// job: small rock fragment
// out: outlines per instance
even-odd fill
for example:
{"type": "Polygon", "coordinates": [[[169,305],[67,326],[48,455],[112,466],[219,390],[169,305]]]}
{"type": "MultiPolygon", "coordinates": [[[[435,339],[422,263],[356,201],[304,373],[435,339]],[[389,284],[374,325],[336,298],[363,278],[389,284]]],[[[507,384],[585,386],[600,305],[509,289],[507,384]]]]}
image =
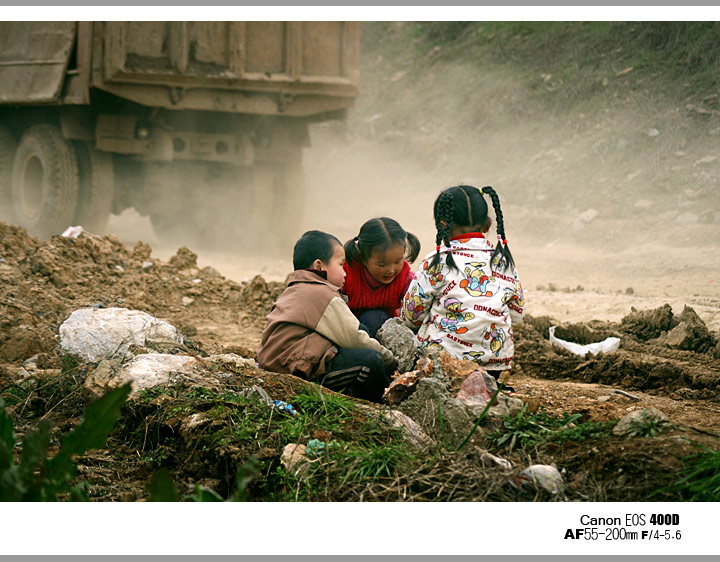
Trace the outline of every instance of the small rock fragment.
{"type": "Polygon", "coordinates": [[[521,473],[521,476],[526,478],[537,487],[545,490],[554,495],[564,492],[564,484],[562,476],[555,467],[548,465],[537,464],[530,466],[521,473]]]}

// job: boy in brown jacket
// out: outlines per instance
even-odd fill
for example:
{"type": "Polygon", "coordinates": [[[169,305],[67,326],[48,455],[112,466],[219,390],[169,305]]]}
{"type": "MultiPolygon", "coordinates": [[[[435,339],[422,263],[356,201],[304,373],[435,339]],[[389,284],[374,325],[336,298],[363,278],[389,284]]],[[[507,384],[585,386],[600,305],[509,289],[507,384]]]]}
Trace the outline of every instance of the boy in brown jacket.
{"type": "Polygon", "coordinates": [[[293,258],[294,271],[283,294],[277,300],[267,317],[268,323],[262,335],[261,344],[257,354],[258,362],[263,369],[283,373],[288,373],[316,382],[333,390],[346,392],[357,397],[379,402],[385,389],[390,383],[390,377],[396,364],[391,352],[369,336],[347,305],[340,292],[345,279],[343,246],[337,238],[329,234],[315,230],[306,232],[295,244],[293,258]]]}

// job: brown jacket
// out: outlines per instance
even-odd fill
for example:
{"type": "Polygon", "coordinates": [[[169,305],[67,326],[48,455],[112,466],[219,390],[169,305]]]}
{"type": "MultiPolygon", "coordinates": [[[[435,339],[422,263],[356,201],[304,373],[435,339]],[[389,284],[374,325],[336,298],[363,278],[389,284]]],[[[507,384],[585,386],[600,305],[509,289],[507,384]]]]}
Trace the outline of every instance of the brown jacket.
{"type": "Polygon", "coordinates": [[[375,349],[381,353],[386,364],[393,362],[392,353],[359,328],[359,322],[342,298],[339,288],[330,283],[319,274],[308,270],[297,270],[290,276],[288,286],[275,303],[267,317],[268,323],[262,335],[260,347],[257,354],[258,362],[263,369],[275,372],[294,374],[306,379],[313,379],[326,372],[326,363],[335,356],[339,347],[355,349],[360,348],[375,349]]]}

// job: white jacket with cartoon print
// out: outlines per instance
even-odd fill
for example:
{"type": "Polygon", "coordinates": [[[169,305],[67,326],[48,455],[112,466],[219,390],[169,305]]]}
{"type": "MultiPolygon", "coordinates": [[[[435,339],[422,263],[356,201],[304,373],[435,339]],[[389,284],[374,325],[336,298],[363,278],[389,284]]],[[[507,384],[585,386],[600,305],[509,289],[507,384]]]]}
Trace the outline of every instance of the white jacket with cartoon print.
{"type": "Polygon", "coordinates": [[[524,315],[524,295],[515,267],[491,269],[490,265],[493,248],[481,233],[469,233],[450,239],[450,248],[441,245],[439,262],[434,268],[430,265],[436,252],[428,254],[422,262],[404,297],[399,317],[407,324],[420,327],[415,346],[422,347],[438,346],[453,356],[473,360],[492,370],[505,370],[510,368],[514,350],[512,325],[521,323],[524,315]],[[446,262],[448,252],[451,252],[457,269],[450,268],[446,262]]]}

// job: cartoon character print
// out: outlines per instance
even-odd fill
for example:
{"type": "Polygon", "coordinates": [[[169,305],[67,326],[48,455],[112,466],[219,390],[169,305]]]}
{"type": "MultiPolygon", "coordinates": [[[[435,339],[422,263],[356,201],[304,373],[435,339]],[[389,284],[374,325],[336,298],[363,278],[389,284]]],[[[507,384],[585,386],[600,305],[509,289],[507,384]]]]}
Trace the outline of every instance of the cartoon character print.
{"type": "Polygon", "coordinates": [[[423,302],[423,299],[427,299],[427,296],[419,285],[414,285],[410,293],[405,294],[405,308],[407,316],[415,323],[418,323],[418,319],[425,309],[423,302]]]}
{"type": "Polygon", "coordinates": [[[442,264],[438,262],[435,266],[430,266],[428,261],[423,261],[423,270],[427,273],[430,284],[434,286],[439,283],[444,279],[444,275],[442,273],[442,264]]]}
{"type": "Polygon", "coordinates": [[[433,349],[442,350],[443,348],[442,343],[442,339],[431,340],[429,335],[425,338],[420,340],[421,342],[420,348],[425,349],[433,349]]]}
{"type": "Polygon", "coordinates": [[[477,362],[481,362],[480,357],[484,356],[486,352],[482,351],[471,351],[473,352],[468,352],[464,353],[462,357],[464,359],[468,359],[477,362]]]}
{"type": "Polygon", "coordinates": [[[486,264],[485,262],[469,262],[464,270],[465,277],[460,283],[460,287],[464,289],[468,294],[474,297],[484,296],[485,297],[490,297],[494,294],[486,289],[489,282],[495,279],[487,276],[482,269],[486,264]]]}
{"type": "Polygon", "coordinates": [[[507,262],[505,256],[498,254],[492,260],[492,267],[497,271],[504,271],[507,267],[507,262]]]}
{"type": "Polygon", "coordinates": [[[524,295],[521,290],[521,294],[517,294],[513,289],[509,288],[505,288],[504,293],[501,300],[504,305],[513,300],[518,307],[523,307],[525,303],[524,299],[524,295]]]}
{"type": "Polygon", "coordinates": [[[492,323],[490,327],[486,331],[484,335],[484,340],[490,340],[490,349],[498,358],[500,350],[504,344],[506,337],[505,331],[501,328],[497,328],[495,323],[492,323]]]}
{"type": "Polygon", "coordinates": [[[465,312],[466,309],[461,308],[462,302],[456,298],[450,298],[445,300],[443,304],[447,310],[446,316],[439,321],[442,329],[449,332],[453,332],[460,334],[467,332],[468,328],[463,326],[459,327],[460,323],[471,319],[475,317],[474,313],[470,312],[465,312]]]}

